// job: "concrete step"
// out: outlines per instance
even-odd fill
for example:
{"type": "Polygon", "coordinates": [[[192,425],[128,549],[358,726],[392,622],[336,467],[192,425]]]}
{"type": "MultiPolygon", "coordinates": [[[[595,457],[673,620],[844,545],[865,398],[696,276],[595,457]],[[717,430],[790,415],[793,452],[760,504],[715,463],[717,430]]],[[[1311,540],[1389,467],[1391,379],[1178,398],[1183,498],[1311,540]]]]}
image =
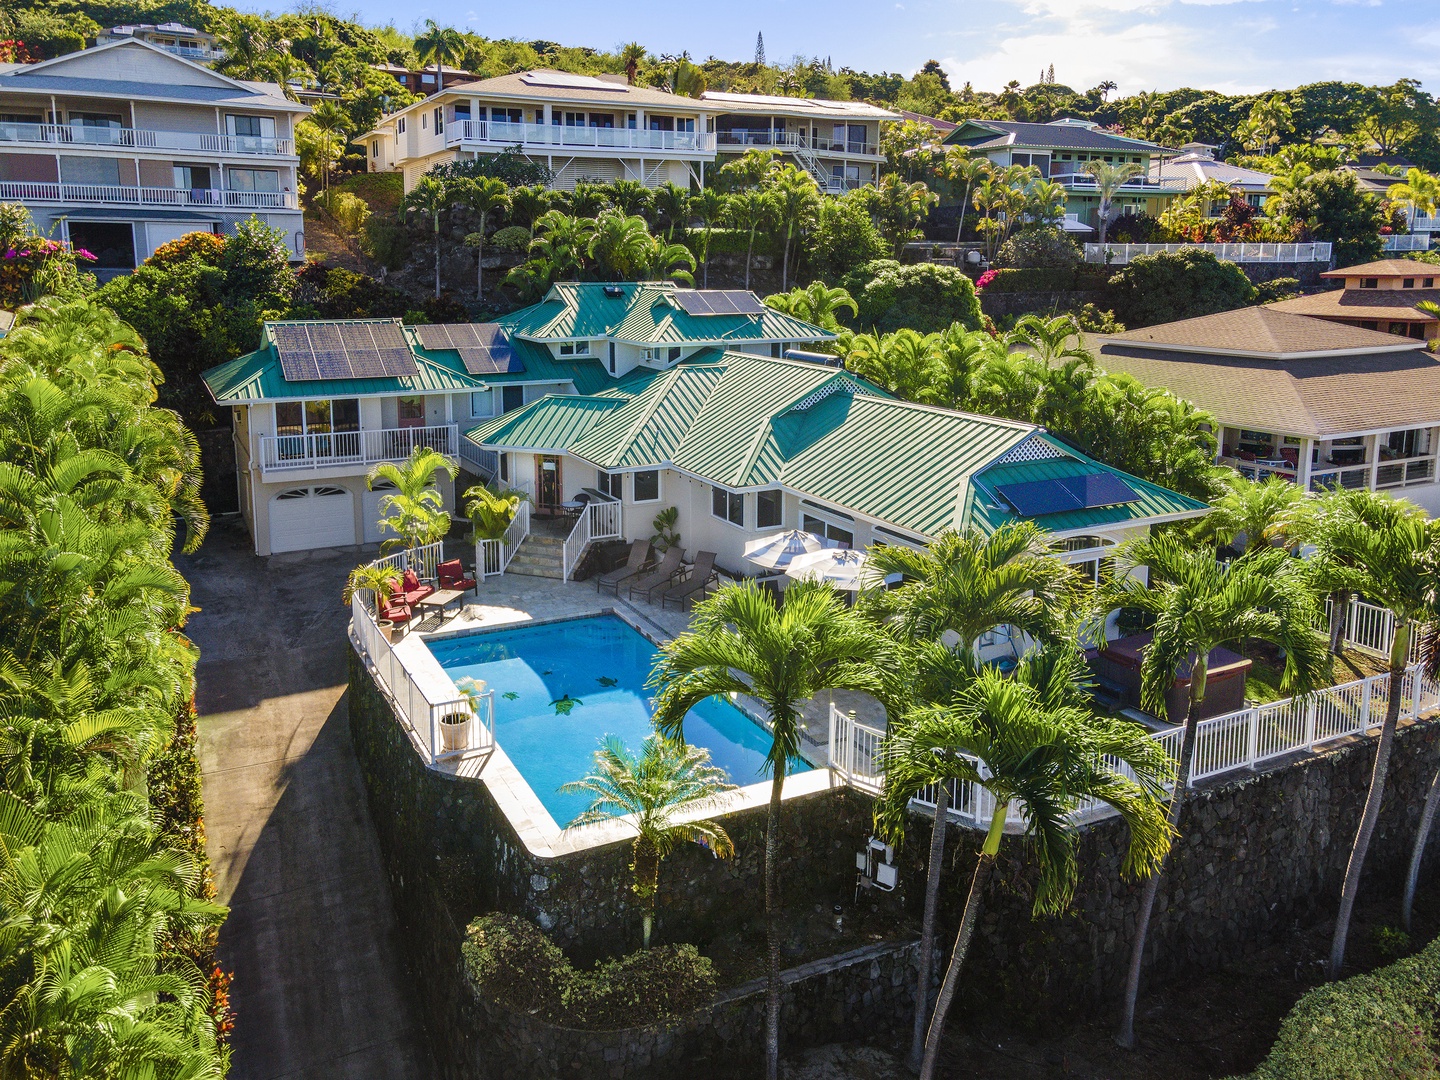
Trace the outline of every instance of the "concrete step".
{"type": "Polygon", "coordinates": [[[563,540],[556,538],[531,534],[524,540],[507,567],[507,572],[523,575],[556,579],[563,579],[563,540]]]}

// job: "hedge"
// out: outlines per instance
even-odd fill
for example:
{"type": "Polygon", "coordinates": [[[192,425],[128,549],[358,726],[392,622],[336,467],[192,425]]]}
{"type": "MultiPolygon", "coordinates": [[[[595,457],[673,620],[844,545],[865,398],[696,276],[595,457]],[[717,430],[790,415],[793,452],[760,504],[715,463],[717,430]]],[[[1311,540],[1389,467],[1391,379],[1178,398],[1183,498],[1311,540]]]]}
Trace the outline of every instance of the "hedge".
{"type": "Polygon", "coordinates": [[[1104,290],[1111,272],[1099,266],[1077,266],[1073,267],[1042,267],[994,269],[992,278],[985,291],[1001,293],[1092,291],[1104,290]]]}
{"type": "Polygon", "coordinates": [[[1437,1016],[1440,1005],[1440,945],[1440,938],[1418,953],[1379,970],[1315,988],[1300,999],[1283,1022],[1269,1056],[1247,1080],[1373,1080],[1380,1077],[1402,1077],[1406,1080],[1435,1080],[1440,1077],[1440,1054],[1437,1050],[1437,1016]]]}
{"type": "Polygon", "coordinates": [[[689,1013],[714,999],[716,981],[711,962],[690,945],[666,945],[636,952],[585,971],[575,970],[562,952],[534,924],[515,916],[493,913],[479,917],[469,925],[462,949],[466,969],[476,986],[489,998],[517,1012],[536,1014],[552,1023],[570,1028],[609,1030],[641,1026],[660,1020],[689,1013]]]}

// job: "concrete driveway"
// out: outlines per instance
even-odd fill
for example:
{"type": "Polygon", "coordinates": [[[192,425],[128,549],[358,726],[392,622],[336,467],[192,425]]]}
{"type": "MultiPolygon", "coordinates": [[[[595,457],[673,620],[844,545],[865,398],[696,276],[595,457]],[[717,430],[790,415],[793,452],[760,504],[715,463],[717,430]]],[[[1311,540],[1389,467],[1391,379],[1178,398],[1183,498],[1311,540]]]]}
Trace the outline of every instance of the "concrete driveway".
{"type": "Polygon", "coordinates": [[[220,937],[221,963],[234,974],[233,998],[236,1020],[231,1080],[318,1078],[405,1080],[433,1075],[417,1023],[409,1006],[388,886],[371,825],[345,713],[346,611],[339,600],[345,575],[361,558],[353,548],[257,558],[241,520],[219,519],[199,554],[177,558],[199,610],[187,630],[201,650],[198,678],[199,731],[208,842],[221,901],[232,907],[220,937]]]}

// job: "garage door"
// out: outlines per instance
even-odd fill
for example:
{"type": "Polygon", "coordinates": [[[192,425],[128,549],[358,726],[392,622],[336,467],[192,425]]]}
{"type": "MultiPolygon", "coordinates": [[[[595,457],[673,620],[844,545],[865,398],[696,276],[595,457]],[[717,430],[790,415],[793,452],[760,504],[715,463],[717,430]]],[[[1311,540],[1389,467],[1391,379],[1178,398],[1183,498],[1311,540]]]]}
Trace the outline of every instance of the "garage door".
{"type": "Polygon", "coordinates": [[[318,485],[285,491],[273,498],[270,505],[270,532],[272,553],[356,544],[352,494],[347,489],[335,486],[318,485]]]}
{"type": "Polygon", "coordinates": [[[364,529],[364,543],[378,543],[398,535],[390,528],[381,526],[379,521],[381,514],[379,505],[382,498],[395,492],[394,484],[381,480],[373,490],[368,490],[362,493],[362,517],[364,529]]]}

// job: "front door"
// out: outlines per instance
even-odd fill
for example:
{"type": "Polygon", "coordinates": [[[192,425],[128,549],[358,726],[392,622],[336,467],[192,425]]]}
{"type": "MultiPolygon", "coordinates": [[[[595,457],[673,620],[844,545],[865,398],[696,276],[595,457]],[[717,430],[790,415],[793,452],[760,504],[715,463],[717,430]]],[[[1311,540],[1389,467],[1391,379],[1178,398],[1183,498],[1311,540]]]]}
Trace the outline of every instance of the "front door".
{"type": "Polygon", "coordinates": [[[561,458],[554,455],[542,455],[539,459],[537,486],[537,504],[539,508],[554,512],[562,500],[561,458]]]}

